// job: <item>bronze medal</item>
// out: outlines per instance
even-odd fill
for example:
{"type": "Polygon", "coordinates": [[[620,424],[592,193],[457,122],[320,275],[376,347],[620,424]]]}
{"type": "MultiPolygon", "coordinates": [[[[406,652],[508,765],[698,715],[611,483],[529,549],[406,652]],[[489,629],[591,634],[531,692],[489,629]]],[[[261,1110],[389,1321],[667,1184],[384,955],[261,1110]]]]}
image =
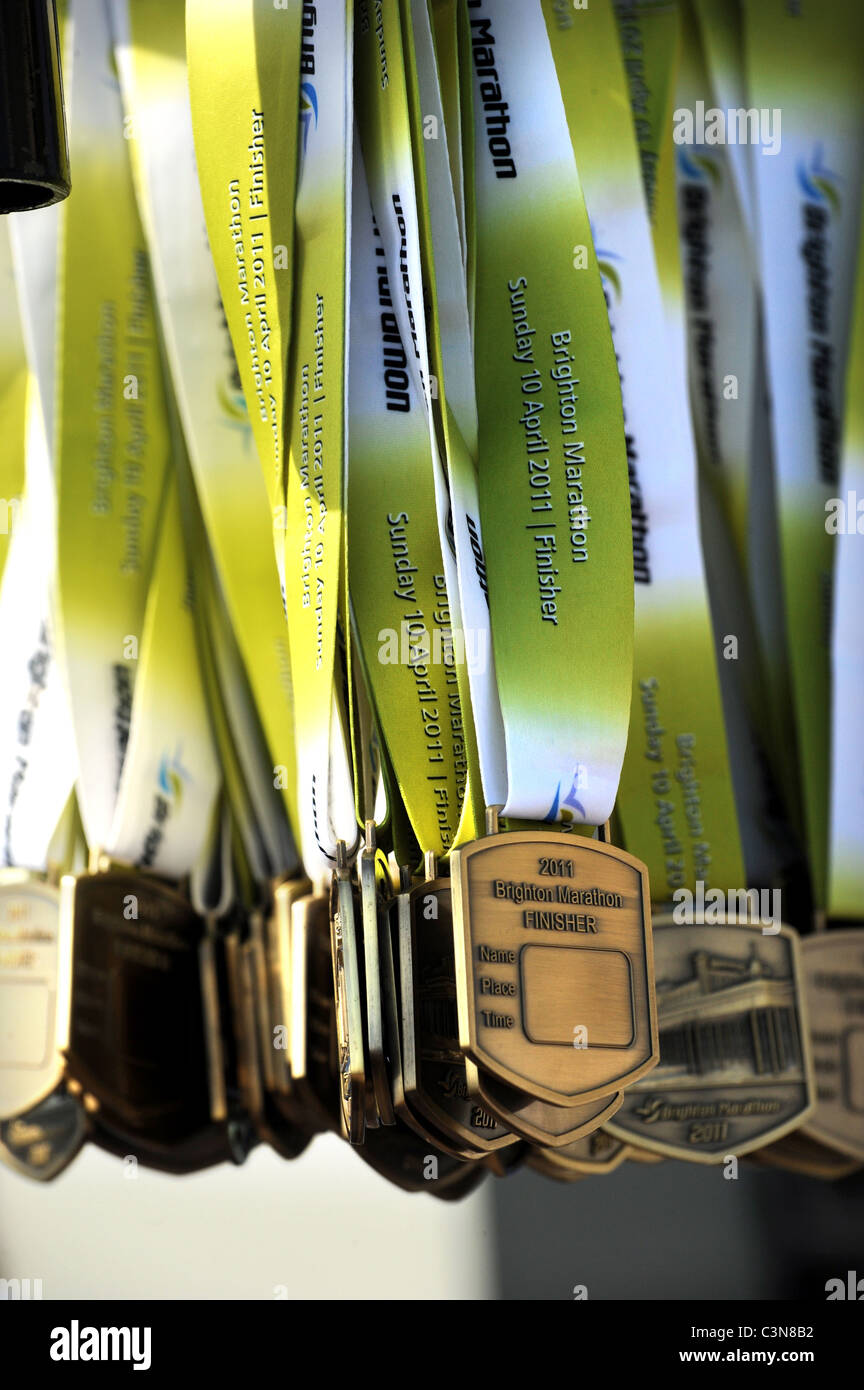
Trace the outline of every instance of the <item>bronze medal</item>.
{"type": "Polygon", "coordinates": [[[382,1127],[368,1134],[365,1142],[357,1151],[366,1163],[402,1190],[415,1193],[424,1192],[445,1200],[455,1200],[471,1191],[483,1177],[482,1164],[467,1164],[437,1149],[397,1120],[394,1126],[382,1127]]]}
{"type": "MultiPolygon", "coordinates": [[[[410,941],[410,899],[411,877],[408,869],[402,869],[402,891],[390,905],[390,917],[387,944],[382,953],[382,986],[385,1002],[385,1016],[388,1028],[388,1049],[394,1110],[399,1119],[430,1146],[464,1162],[479,1160],[483,1157],[483,1151],[446,1136],[423,1114],[414,1110],[406,1099],[402,1058],[403,1046],[414,1047],[415,1033],[413,1021],[413,991],[406,996],[404,1017],[400,985],[401,975],[398,966],[400,954],[400,922],[410,941]],[[406,1030],[403,1039],[403,1022],[406,1030]]],[[[407,972],[409,980],[414,979],[409,966],[407,972]]],[[[410,953],[405,959],[410,962],[410,953]]]]}
{"type": "Polygon", "coordinates": [[[512,1172],[523,1166],[531,1149],[530,1145],[522,1141],[514,1145],[487,1155],[482,1159],[482,1166],[499,1178],[507,1177],[512,1172]]]}
{"type": "Polygon", "coordinates": [[[39,876],[20,869],[0,870],[0,1120],[29,1113],[56,1090],[64,1072],[64,1062],[57,1041],[58,977],[68,972],[67,943],[60,940],[59,890],[39,876]]]}
{"type": "Polygon", "coordinates": [[[687,926],[665,919],[655,922],[654,938],[661,1051],[656,1071],[627,1090],[623,1106],[607,1127],[618,1138],[669,1156],[702,1163],[722,1163],[727,1156],[747,1153],[796,1128],[812,1109],[812,1073],[802,1011],[797,934],[783,926],[777,934],[765,934],[757,927],[730,924],[687,926]]]}
{"type": "Polygon", "coordinates": [[[65,1170],[78,1154],[87,1136],[88,1118],[80,1097],[72,1094],[63,1085],[27,1112],[0,1122],[0,1161],[15,1172],[37,1181],[49,1181],[65,1170]]]}
{"type": "Polygon", "coordinates": [[[578,1106],[618,1092],[655,1066],[657,1052],[647,871],[638,860],[611,845],[587,838],[537,830],[491,834],[453,852],[451,863],[459,1024],[462,1049],[478,1068],[515,1089],[553,1106],[578,1106]]]}
{"type": "Polygon", "coordinates": [[[264,929],[264,953],[266,974],[269,1018],[274,1031],[273,1048],[274,1087],[284,1094],[290,1093],[292,1086],[291,1053],[291,918],[293,903],[311,894],[311,884],[303,877],[284,880],[274,884],[272,908],[266,919],[264,929]]]}
{"type": "Polygon", "coordinates": [[[517,1138],[469,1091],[464,1058],[459,1043],[450,880],[430,879],[400,897],[399,944],[402,1058],[402,1082],[406,1106],[427,1126],[440,1133],[458,1151],[486,1153],[517,1143],[517,1138]]]}
{"type": "Polygon", "coordinates": [[[830,929],[803,939],[801,945],[803,975],[816,1086],[816,1106],[803,1128],[807,1136],[864,1164],[864,929],[830,929]]]}
{"type": "Polygon", "coordinates": [[[167,1145],[184,1142],[211,1124],[210,1081],[200,956],[204,925],[185,897],[161,881],[130,871],[112,870],[61,880],[61,912],[71,930],[71,978],[65,1034],[67,1074],[104,1114],[106,1123],[145,1142],[167,1145]]]}
{"type": "Polygon", "coordinates": [[[327,894],[310,894],[294,901],[291,906],[291,991],[290,1044],[292,1084],[299,1103],[312,1128],[318,1130],[341,1129],[340,1087],[330,939],[330,904],[327,894]]]}
{"type": "MultiPolygon", "coordinates": [[[[385,918],[385,909],[379,886],[374,822],[367,820],[365,843],[359,858],[360,900],[360,917],[363,947],[363,976],[365,999],[365,1048],[368,1082],[371,1088],[371,1101],[380,1124],[391,1125],[395,1122],[385,1051],[384,1020],[380,964],[382,924],[385,918]]],[[[385,882],[382,874],[379,881],[385,882]]]]}
{"type": "Polygon", "coordinates": [[[88,1138],[95,1145],[125,1162],[132,1160],[144,1167],[178,1176],[195,1173],[225,1162],[240,1166],[259,1141],[247,1115],[238,1112],[224,1125],[213,1124],[187,1139],[167,1145],[149,1144],[134,1135],[127,1134],[107,1123],[101,1113],[91,1116],[88,1138]]]}
{"type": "Polygon", "coordinates": [[[332,880],[330,917],[332,965],[339,1061],[339,1094],[345,1136],[354,1144],[363,1144],[367,1125],[367,1084],[364,1045],[363,1009],[361,996],[362,974],[355,920],[355,896],[349,872],[346,848],[340,842],[336,870],[332,880]]]}
{"type": "Polygon", "coordinates": [[[469,1061],[466,1065],[466,1077],[470,1091],[511,1131],[529,1142],[545,1147],[563,1147],[591,1133],[617,1112],[623,1102],[623,1092],[618,1092],[577,1107],[552,1106],[510,1088],[496,1078],[480,1071],[469,1061]]]}
{"type": "Polygon", "coordinates": [[[783,1138],[748,1155],[748,1159],[762,1166],[780,1168],[803,1175],[829,1181],[838,1180],[859,1171],[862,1165],[859,1161],[839,1152],[835,1148],[821,1144],[802,1130],[798,1130],[787,1135],[783,1138]]]}
{"type": "Polygon", "coordinates": [[[252,925],[245,941],[241,941],[239,932],[230,933],[225,941],[230,987],[231,1006],[237,1050],[237,1072],[242,1103],[260,1137],[283,1158],[294,1159],[306,1148],[311,1135],[299,1126],[294,1116],[287,1116],[277,1108],[272,1085],[268,1088],[263,1051],[262,1014],[267,1005],[258,993],[262,975],[260,944],[261,919],[259,915],[257,928],[252,925]]]}
{"type": "Polygon", "coordinates": [[[550,1177],[563,1181],[570,1181],[586,1176],[610,1173],[622,1164],[629,1155],[628,1145],[601,1129],[563,1149],[534,1149],[526,1160],[528,1165],[550,1177]]]}

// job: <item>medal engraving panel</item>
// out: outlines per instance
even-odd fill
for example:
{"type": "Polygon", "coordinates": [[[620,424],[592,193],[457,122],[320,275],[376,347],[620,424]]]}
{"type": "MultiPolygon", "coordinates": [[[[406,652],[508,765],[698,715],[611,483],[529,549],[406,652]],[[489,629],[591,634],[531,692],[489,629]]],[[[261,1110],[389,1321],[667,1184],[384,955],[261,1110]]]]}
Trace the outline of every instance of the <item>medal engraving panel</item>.
{"type": "Polygon", "coordinates": [[[805,1126],[808,1135],[864,1163],[864,930],[829,930],[805,939],[801,945],[804,984],[816,1086],[816,1108],[805,1126]]]}
{"type": "Polygon", "coordinates": [[[37,880],[5,881],[0,877],[0,1120],[28,1111],[57,1087],[64,1066],[56,1041],[59,921],[59,895],[56,889],[37,880]]]}
{"type": "Polygon", "coordinates": [[[202,924],[189,903],[173,890],[137,875],[113,872],[82,877],[71,883],[73,924],[72,986],[67,1057],[69,1072],[123,1130],[130,1130],[162,1142],[176,1141],[210,1124],[209,1089],[199,958],[202,924]]]}
{"type": "Polygon", "coordinates": [[[493,835],[457,851],[453,857],[455,932],[461,1046],[477,1066],[514,1088],[553,1105],[581,1105],[620,1089],[655,1065],[657,1047],[652,984],[650,913],[645,867],[628,854],[600,842],[537,831],[493,835]]]}
{"type": "Polygon", "coordinates": [[[726,1155],[746,1153],[796,1127],[811,1109],[812,1084],[807,1041],[801,1026],[800,976],[795,934],[783,927],[777,935],[764,935],[759,928],[735,925],[689,926],[655,922],[654,943],[660,1037],[660,1061],[654,1072],[627,1090],[622,1108],[607,1127],[617,1137],[668,1155],[702,1163],[721,1163],[726,1155]]]}

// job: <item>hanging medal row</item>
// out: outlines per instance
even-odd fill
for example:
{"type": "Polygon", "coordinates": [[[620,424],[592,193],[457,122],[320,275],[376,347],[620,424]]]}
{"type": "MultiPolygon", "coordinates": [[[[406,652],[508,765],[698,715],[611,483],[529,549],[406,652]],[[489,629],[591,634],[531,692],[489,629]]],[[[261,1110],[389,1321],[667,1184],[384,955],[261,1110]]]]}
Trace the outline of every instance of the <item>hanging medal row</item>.
{"type": "Polygon", "coordinates": [[[69,0],[58,8],[72,192],[65,202],[3,218],[0,238],[0,1159],[27,1178],[53,1179],[87,1143],[172,1174],[245,1159],[261,1143],[292,1160],[329,1132],[398,1188],[451,1200],[522,1165],[566,1183],[632,1162],[756,1163],[834,1180],[864,1166],[864,748],[861,731],[864,439],[863,15],[854,0],[827,0],[803,14],[779,1],[538,0],[69,0]]]}

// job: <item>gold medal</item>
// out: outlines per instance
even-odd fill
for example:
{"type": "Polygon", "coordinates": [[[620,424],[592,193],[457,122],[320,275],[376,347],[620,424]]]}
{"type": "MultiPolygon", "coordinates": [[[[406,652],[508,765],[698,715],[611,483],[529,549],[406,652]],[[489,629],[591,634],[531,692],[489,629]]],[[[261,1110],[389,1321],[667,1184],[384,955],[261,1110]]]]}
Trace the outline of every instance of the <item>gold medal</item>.
{"type": "Polygon", "coordinates": [[[655,1066],[657,1049],[647,871],[636,858],[604,842],[540,830],[494,833],[454,851],[451,861],[459,1033],[462,1050],[482,1071],[548,1105],[583,1105],[621,1090],[655,1066]]]}
{"type": "Polygon", "coordinates": [[[812,1109],[812,1074],[800,987],[799,947],[796,934],[788,927],[767,935],[757,927],[730,924],[685,926],[666,919],[655,921],[654,938],[661,1051],[656,1071],[627,1090],[622,1107],[607,1128],[618,1138],[669,1156],[702,1163],[722,1163],[727,1156],[748,1153],[796,1128],[812,1109]]]}

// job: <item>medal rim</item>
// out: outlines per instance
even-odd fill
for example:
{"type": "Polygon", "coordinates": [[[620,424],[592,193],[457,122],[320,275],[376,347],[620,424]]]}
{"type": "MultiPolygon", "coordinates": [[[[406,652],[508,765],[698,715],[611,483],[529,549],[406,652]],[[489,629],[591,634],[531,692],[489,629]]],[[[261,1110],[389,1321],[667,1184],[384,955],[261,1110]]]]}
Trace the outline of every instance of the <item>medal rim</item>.
{"type": "MultiPolygon", "coordinates": [[[[527,1142],[540,1147],[555,1149],[563,1147],[589,1135],[606,1124],[607,1119],[616,1114],[623,1104],[624,1091],[617,1091],[608,1099],[604,1096],[597,1099],[606,1101],[604,1107],[588,1120],[573,1130],[552,1136],[523,1120],[519,1113],[500,1108],[484,1094],[482,1083],[482,1070],[470,1059],[467,1063],[469,1080],[469,1090],[475,1091],[470,1079],[473,1070],[476,1081],[476,1093],[487,1107],[515,1134],[527,1142]]],[[[556,1106],[555,1109],[563,1111],[574,1107],[564,1107],[556,1106]]],[[[537,1100],[532,1096],[531,1101],[541,1104],[548,1104],[537,1100]]]]}

